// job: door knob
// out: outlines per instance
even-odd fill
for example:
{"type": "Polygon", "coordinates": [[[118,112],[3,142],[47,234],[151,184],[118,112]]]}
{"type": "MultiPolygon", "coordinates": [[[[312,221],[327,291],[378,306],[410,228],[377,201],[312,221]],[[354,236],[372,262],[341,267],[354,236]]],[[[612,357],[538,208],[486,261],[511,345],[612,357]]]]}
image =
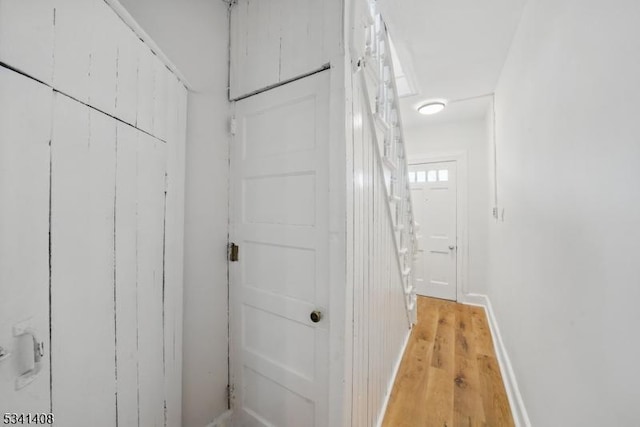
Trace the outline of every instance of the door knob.
{"type": "Polygon", "coordinates": [[[455,248],[455,246],[451,245],[447,248],[449,248],[449,250],[454,250],[455,248]]]}
{"type": "Polygon", "coordinates": [[[311,312],[310,317],[311,321],[315,323],[318,323],[322,318],[322,312],[318,311],[319,310],[315,310],[311,312]]]}

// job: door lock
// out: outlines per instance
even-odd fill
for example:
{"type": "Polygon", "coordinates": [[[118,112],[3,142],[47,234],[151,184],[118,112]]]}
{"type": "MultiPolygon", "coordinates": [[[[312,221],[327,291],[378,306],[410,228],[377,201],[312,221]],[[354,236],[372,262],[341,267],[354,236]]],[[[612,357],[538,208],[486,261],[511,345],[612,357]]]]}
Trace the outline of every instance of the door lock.
{"type": "Polygon", "coordinates": [[[456,247],[452,245],[451,244],[448,248],[453,251],[455,248],[456,247]]]}

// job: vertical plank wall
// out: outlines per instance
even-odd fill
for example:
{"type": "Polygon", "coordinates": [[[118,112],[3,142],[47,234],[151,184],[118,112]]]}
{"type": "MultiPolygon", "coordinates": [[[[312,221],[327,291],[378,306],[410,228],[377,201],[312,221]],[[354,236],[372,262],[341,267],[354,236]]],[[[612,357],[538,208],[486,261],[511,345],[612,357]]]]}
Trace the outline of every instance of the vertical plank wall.
{"type": "MultiPolygon", "coordinates": [[[[37,191],[27,192],[42,199],[37,203],[25,199],[22,216],[34,239],[23,239],[34,251],[16,251],[14,263],[34,265],[33,277],[46,265],[47,277],[22,287],[25,298],[43,302],[35,314],[17,313],[16,318],[33,316],[47,324],[37,326],[48,335],[42,338],[46,351],[42,375],[15,401],[46,401],[42,412],[54,411],[57,424],[68,426],[179,426],[181,418],[182,274],[184,207],[184,175],[187,90],[169,68],[103,0],[26,0],[22,1],[0,0],[0,71],[18,82],[12,93],[20,89],[25,101],[38,102],[29,111],[0,103],[4,118],[11,107],[32,122],[32,129],[16,127],[16,138],[2,139],[3,153],[15,153],[16,166],[31,176],[25,186],[42,178],[37,191]],[[29,145],[30,157],[16,144],[41,128],[46,134],[40,153],[29,145]],[[49,95],[38,101],[29,94],[36,91],[49,95]],[[42,224],[34,222],[38,214],[44,219],[42,224]]],[[[17,302],[18,294],[11,292],[7,299],[17,302]]],[[[3,84],[2,99],[11,95],[3,84]]],[[[6,196],[19,202],[17,193],[6,196]]]]}
{"type": "Polygon", "coordinates": [[[327,65],[341,43],[340,34],[341,0],[272,0],[268,1],[254,0],[238,0],[231,10],[230,98],[235,99],[318,70],[327,65]]]}
{"type": "Polygon", "coordinates": [[[384,178],[382,163],[374,136],[372,117],[368,113],[359,84],[353,84],[353,144],[351,153],[353,164],[353,217],[348,223],[351,245],[349,259],[353,258],[353,340],[352,416],[350,425],[366,427],[378,425],[382,419],[384,406],[390,392],[397,364],[400,360],[410,326],[405,307],[402,275],[396,254],[395,235],[384,178]]]}

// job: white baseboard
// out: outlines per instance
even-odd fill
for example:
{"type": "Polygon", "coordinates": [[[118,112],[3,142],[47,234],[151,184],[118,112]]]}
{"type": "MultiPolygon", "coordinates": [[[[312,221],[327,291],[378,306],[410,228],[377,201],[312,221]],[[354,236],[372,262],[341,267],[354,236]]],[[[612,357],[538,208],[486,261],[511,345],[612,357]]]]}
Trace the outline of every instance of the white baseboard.
{"type": "Polygon", "coordinates": [[[228,410],[222,414],[209,424],[205,427],[231,427],[231,419],[232,411],[228,410]]]}
{"type": "Polygon", "coordinates": [[[463,301],[464,304],[479,306],[484,308],[488,321],[502,377],[503,377],[508,398],[516,427],[531,427],[531,425],[516,379],[509,357],[501,337],[496,317],[489,299],[487,295],[479,294],[465,294],[463,301]]]}
{"type": "Polygon", "coordinates": [[[393,374],[389,381],[387,388],[387,392],[384,399],[380,412],[378,416],[378,420],[376,424],[377,427],[381,427],[387,408],[394,384],[405,352],[408,344],[412,329],[409,329],[403,343],[402,348],[394,367],[393,374]]]}
{"type": "Polygon", "coordinates": [[[461,302],[464,304],[477,306],[486,307],[488,303],[488,298],[486,295],[480,294],[476,294],[470,293],[472,294],[465,294],[461,302]]]}

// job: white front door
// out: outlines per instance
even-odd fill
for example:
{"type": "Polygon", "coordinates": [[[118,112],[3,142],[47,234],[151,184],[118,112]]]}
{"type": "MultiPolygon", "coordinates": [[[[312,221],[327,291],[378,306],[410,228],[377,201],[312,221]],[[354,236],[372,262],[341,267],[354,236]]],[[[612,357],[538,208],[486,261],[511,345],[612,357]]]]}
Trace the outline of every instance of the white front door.
{"type": "Polygon", "coordinates": [[[239,246],[238,262],[230,262],[232,405],[237,426],[323,427],[328,425],[328,336],[330,320],[329,304],[329,188],[328,163],[329,75],[326,71],[236,102],[236,132],[231,149],[231,241],[239,246]]]}
{"type": "Polygon", "coordinates": [[[412,197],[417,221],[419,225],[418,237],[419,249],[415,265],[416,271],[415,276],[416,294],[452,300],[456,300],[457,278],[457,210],[456,165],[455,161],[435,163],[415,164],[410,165],[409,179],[411,183],[412,197]]]}

